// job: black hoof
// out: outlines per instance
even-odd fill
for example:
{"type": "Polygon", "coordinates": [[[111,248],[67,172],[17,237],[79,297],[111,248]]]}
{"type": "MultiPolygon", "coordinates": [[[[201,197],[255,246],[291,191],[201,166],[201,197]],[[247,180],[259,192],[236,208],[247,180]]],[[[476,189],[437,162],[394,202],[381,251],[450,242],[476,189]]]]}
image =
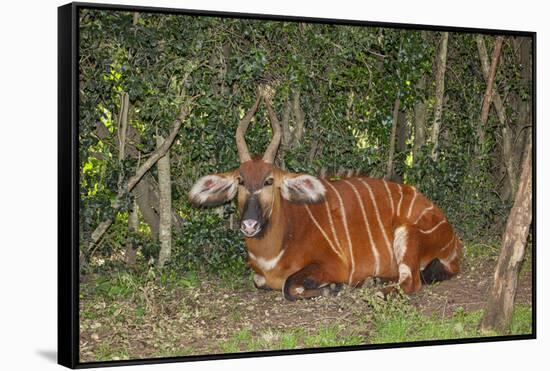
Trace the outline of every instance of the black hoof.
{"type": "Polygon", "coordinates": [[[447,280],[453,276],[447,272],[443,264],[438,259],[434,259],[420,272],[421,276],[421,280],[422,284],[431,284],[445,280],[447,280]]]}
{"type": "Polygon", "coordinates": [[[309,278],[306,278],[303,283],[304,288],[308,290],[318,289],[317,283],[313,280],[309,278]]]}
{"type": "Polygon", "coordinates": [[[331,294],[335,295],[337,294],[343,289],[344,285],[345,284],[339,283],[333,283],[329,285],[329,287],[331,294]]]}

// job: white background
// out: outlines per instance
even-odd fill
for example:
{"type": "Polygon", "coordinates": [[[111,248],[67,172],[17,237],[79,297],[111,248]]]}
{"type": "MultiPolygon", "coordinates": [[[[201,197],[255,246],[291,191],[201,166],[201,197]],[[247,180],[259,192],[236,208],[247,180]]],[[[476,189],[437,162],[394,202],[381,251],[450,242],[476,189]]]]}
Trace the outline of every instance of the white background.
{"type": "MultiPolygon", "coordinates": [[[[0,370],[38,370],[61,369],[56,363],[56,176],[57,160],[56,133],[57,7],[64,2],[55,0],[27,1],[3,1],[0,11],[0,108],[0,198],[1,261],[0,266],[0,370]]],[[[548,207],[548,172],[544,169],[548,154],[548,130],[545,126],[548,116],[548,79],[550,29],[545,1],[479,1],[461,0],[447,1],[355,1],[307,2],[294,0],[258,1],[230,0],[174,1],[143,1],[133,0],[118,3],[198,9],[425,24],[538,31],[538,95],[537,155],[538,215],[538,340],[368,351],[216,361],[145,366],[139,366],[140,370],[164,370],[291,369],[302,367],[312,370],[358,369],[443,369],[447,370],[488,369],[509,370],[534,366],[540,370],[543,359],[547,360],[550,347],[548,323],[548,274],[543,264],[547,262],[548,223],[543,213],[548,207]]]]}

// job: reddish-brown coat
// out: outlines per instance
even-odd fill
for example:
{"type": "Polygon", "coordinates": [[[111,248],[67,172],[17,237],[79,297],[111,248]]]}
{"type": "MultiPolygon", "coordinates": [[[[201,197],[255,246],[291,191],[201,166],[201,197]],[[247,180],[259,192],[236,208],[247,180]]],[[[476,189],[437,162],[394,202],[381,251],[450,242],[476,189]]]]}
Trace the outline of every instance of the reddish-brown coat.
{"type": "MultiPolygon", "coordinates": [[[[261,239],[246,238],[246,246],[256,259],[249,259],[250,265],[256,273],[265,277],[267,286],[279,290],[290,275],[311,264],[317,264],[323,268],[317,274],[318,283],[348,283],[356,285],[373,276],[395,280],[399,278],[399,263],[396,258],[393,244],[395,230],[399,227],[407,227],[407,258],[417,261],[406,261],[415,275],[432,260],[439,259],[451,266],[454,274],[458,271],[458,258],[460,254],[460,243],[442,211],[412,187],[370,178],[345,178],[332,182],[323,180],[327,190],[324,202],[313,204],[297,204],[288,202],[281,197],[279,192],[274,192],[273,208],[267,229],[261,239]],[[282,248],[284,252],[273,269],[262,269],[257,258],[272,262],[280,253],[282,248]],[[360,201],[363,207],[370,231],[366,226],[360,201]],[[376,255],[378,255],[378,272],[375,268],[376,255]],[[457,259],[449,259],[454,254],[457,259]]],[[[402,288],[410,293],[419,289],[419,277],[413,277],[413,282],[402,288]]],[[[280,178],[282,172],[274,167],[275,178],[280,178]]],[[[259,173],[266,172],[253,169],[259,173]]]]}

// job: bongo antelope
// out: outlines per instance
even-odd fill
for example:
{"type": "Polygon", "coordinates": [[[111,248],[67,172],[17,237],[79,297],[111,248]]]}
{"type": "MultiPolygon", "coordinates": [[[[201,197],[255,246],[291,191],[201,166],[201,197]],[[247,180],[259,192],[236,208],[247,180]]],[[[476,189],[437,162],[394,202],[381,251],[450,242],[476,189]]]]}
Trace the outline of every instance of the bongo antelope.
{"type": "Polygon", "coordinates": [[[446,279],[458,273],[462,245],[442,211],[412,186],[362,176],[343,178],[333,181],[306,174],[285,172],[273,164],[282,135],[280,123],[272,107],[270,99],[259,93],[255,103],[238,125],[235,138],[241,167],[229,172],[207,175],[199,179],[192,188],[189,195],[191,203],[196,206],[218,206],[236,197],[241,218],[240,229],[244,236],[248,252],[248,262],[254,272],[254,282],[257,288],[281,290],[287,300],[314,297],[341,288],[343,284],[357,286],[370,277],[396,281],[405,293],[415,293],[425,283],[446,279]],[[263,99],[273,130],[273,139],[262,157],[251,157],[243,135],[263,99]]]}

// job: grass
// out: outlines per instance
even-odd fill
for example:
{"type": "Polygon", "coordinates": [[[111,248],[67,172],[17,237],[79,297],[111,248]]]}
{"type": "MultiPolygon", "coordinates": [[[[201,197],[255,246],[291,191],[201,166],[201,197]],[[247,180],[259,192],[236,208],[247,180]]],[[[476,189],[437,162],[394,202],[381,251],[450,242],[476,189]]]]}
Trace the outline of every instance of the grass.
{"type": "Polygon", "coordinates": [[[97,351],[98,355],[98,359],[107,361],[112,360],[114,361],[119,360],[126,360],[130,358],[128,353],[126,350],[122,349],[116,349],[114,350],[106,344],[100,344],[97,351]]]}
{"type": "Polygon", "coordinates": [[[385,343],[410,342],[428,340],[442,340],[462,338],[472,338],[481,336],[477,330],[477,326],[482,316],[482,312],[478,311],[467,313],[461,311],[457,311],[449,318],[442,318],[435,316],[426,316],[419,313],[414,309],[409,312],[404,313],[400,316],[394,316],[381,323],[380,319],[375,319],[375,326],[370,338],[370,343],[385,343]]]}
{"type": "MultiPolygon", "coordinates": [[[[461,307],[456,308],[450,317],[442,317],[437,315],[427,316],[421,313],[414,307],[408,303],[406,297],[398,297],[386,302],[381,302],[376,299],[369,299],[373,309],[371,315],[373,327],[368,340],[371,344],[407,342],[434,340],[445,340],[463,338],[473,338],[486,336],[479,331],[478,327],[483,315],[482,310],[467,312],[461,307]]],[[[510,334],[530,334],[532,325],[531,306],[515,305],[510,334]]]]}
{"type": "MultiPolygon", "coordinates": [[[[394,295],[386,301],[377,299],[372,288],[345,290],[340,296],[291,303],[282,299],[280,292],[256,292],[249,276],[233,276],[230,284],[218,276],[192,271],[183,273],[175,269],[166,269],[160,273],[155,267],[138,267],[138,270],[123,270],[110,274],[92,275],[82,282],[80,297],[81,353],[83,361],[112,360],[133,358],[182,356],[197,354],[242,352],[404,342],[440,339],[472,338],[482,336],[477,328],[482,316],[482,310],[467,312],[462,308],[450,307],[444,317],[439,313],[429,316],[420,311],[406,295],[394,295]]],[[[531,332],[532,319],[530,306],[516,304],[510,334],[527,334],[531,332]]],[[[486,245],[468,245],[466,252],[480,261],[491,255],[491,248],[486,245]]]]}
{"type": "Polygon", "coordinates": [[[239,331],[228,339],[220,344],[219,351],[226,353],[232,353],[248,351],[277,350],[282,350],[302,348],[313,348],[337,346],[356,345],[364,344],[365,340],[361,336],[351,333],[346,332],[343,326],[333,325],[323,326],[316,330],[309,332],[303,329],[293,329],[284,331],[268,328],[256,334],[249,330],[245,329],[239,331]]]}
{"type": "Polygon", "coordinates": [[[511,327],[510,333],[513,335],[526,334],[530,334],[532,331],[532,307],[525,305],[515,305],[514,310],[511,327]]]}
{"type": "Polygon", "coordinates": [[[311,348],[335,346],[347,346],[364,344],[366,340],[356,334],[344,334],[344,327],[334,325],[320,328],[316,333],[308,336],[303,340],[306,347],[311,348]]]}

